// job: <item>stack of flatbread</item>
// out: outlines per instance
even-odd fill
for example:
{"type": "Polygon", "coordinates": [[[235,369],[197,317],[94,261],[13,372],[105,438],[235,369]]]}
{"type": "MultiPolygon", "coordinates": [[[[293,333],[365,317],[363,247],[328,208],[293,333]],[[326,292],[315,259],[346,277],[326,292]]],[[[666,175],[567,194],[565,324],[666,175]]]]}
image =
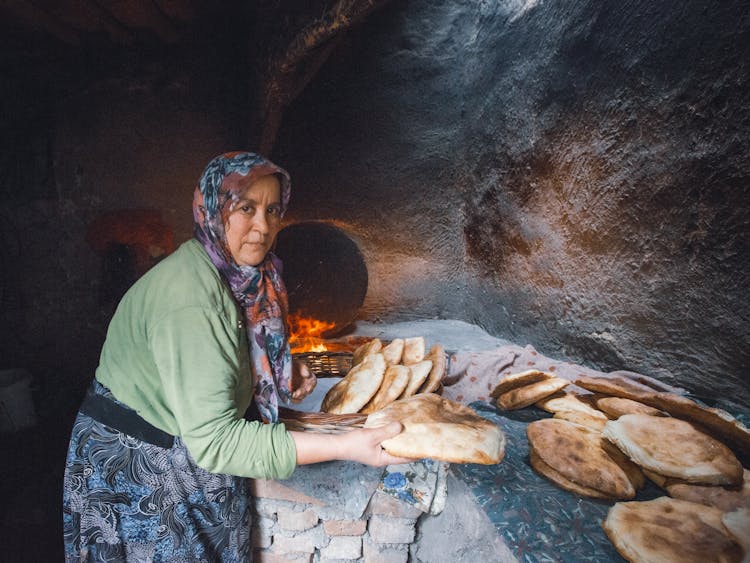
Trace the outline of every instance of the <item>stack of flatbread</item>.
{"type": "Polygon", "coordinates": [[[414,459],[427,458],[456,463],[496,464],[503,459],[505,448],[505,436],[495,424],[477,415],[470,407],[439,397],[447,362],[444,348],[437,343],[426,353],[424,337],[397,338],[385,345],[377,338],[364,343],[353,352],[353,366],[346,376],[328,391],[321,406],[322,411],[335,414],[360,413],[368,414],[364,427],[378,427],[398,420],[403,426],[402,433],[381,443],[386,451],[396,456],[414,459]]]}
{"type": "Polygon", "coordinates": [[[503,433],[494,423],[477,415],[471,408],[431,393],[423,393],[394,402],[382,409],[369,415],[365,423],[365,427],[379,427],[398,420],[403,426],[403,431],[393,438],[383,441],[381,445],[389,453],[397,456],[415,459],[427,458],[457,463],[496,464],[500,462],[504,455],[506,439],[503,433]]]}
{"type": "Polygon", "coordinates": [[[424,393],[439,393],[447,362],[444,348],[437,343],[426,354],[424,337],[403,338],[397,338],[384,346],[381,340],[376,338],[364,343],[354,351],[351,369],[344,378],[331,388],[324,398],[321,408],[324,412],[336,414],[361,413],[367,414],[378,411],[395,401],[424,393]]]}
{"type": "Polygon", "coordinates": [[[553,414],[553,418],[530,423],[527,428],[531,465],[539,473],[560,487],[582,496],[613,500],[632,500],[648,478],[670,495],[646,502],[616,502],[602,526],[620,554],[632,561],[740,561],[748,557],[750,530],[750,470],[743,468],[741,460],[750,460],[750,431],[725,411],[705,407],[681,395],[650,386],[647,380],[636,380],[625,377],[579,377],[569,389],[570,381],[555,384],[556,377],[536,370],[507,376],[497,384],[492,394],[499,408],[506,410],[533,405],[553,414]]]}

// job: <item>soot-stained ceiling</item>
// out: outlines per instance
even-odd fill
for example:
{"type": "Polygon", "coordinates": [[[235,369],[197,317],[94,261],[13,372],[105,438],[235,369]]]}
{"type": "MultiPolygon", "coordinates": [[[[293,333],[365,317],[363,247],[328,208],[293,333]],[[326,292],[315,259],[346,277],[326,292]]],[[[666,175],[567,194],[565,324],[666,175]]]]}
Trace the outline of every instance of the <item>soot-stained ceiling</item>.
{"type": "Polygon", "coordinates": [[[4,78],[0,99],[0,110],[6,119],[6,129],[22,128],[24,122],[50,112],[59,100],[108,80],[131,80],[126,87],[137,88],[143,79],[158,83],[160,74],[168,82],[175,68],[191,73],[210,93],[222,92],[245,119],[237,138],[267,153],[271,151],[285,109],[304,89],[340,42],[373,12],[387,4],[389,0],[262,0],[255,2],[232,0],[201,2],[195,0],[59,1],[35,1],[11,0],[0,5],[0,70],[4,78]]]}

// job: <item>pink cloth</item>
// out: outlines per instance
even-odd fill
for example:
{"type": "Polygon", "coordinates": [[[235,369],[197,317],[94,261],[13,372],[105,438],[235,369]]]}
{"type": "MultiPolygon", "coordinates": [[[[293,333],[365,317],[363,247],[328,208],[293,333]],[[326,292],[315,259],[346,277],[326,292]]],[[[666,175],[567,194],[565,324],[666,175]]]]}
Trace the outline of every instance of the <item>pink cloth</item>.
{"type": "MultiPolygon", "coordinates": [[[[490,402],[490,392],[502,379],[508,375],[534,369],[554,374],[555,376],[574,381],[580,376],[597,377],[626,377],[651,387],[658,391],[666,391],[679,393],[684,391],[660,382],[650,377],[632,372],[618,371],[607,373],[576,364],[547,357],[539,353],[530,344],[523,347],[511,344],[502,346],[492,350],[479,352],[457,352],[451,356],[449,372],[443,380],[444,387],[443,396],[449,399],[466,404],[476,401],[490,402]]],[[[572,386],[566,389],[585,393],[589,392],[578,387],[572,386]]]]}

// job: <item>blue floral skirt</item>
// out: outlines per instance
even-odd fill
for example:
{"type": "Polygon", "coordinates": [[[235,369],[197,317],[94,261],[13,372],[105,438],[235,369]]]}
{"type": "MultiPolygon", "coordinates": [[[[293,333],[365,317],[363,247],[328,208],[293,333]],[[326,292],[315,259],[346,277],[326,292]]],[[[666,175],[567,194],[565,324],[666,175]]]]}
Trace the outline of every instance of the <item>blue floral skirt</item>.
{"type": "MultiPolygon", "coordinates": [[[[251,560],[249,493],[246,478],[211,473],[199,468],[178,436],[171,448],[166,449],[147,443],[106,426],[79,412],[74,424],[66,462],[63,501],[63,518],[66,562],[206,562],[243,563],[251,560]]],[[[95,392],[116,401],[108,389],[95,381],[95,392]]]]}

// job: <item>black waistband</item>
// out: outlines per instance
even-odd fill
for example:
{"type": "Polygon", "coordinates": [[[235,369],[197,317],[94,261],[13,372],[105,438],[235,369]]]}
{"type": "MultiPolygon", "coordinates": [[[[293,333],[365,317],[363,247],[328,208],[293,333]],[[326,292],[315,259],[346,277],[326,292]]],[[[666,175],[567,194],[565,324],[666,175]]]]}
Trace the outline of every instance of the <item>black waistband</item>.
{"type": "Polygon", "coordinates": [[[117,403],[102,395],[96,394],[93,390],[88,389],[80,410],[95,420],[118,431],[154,445],[164,448],[172,448],[175,437],[155,427],[145,420],[133,410],[117,403]]]}

